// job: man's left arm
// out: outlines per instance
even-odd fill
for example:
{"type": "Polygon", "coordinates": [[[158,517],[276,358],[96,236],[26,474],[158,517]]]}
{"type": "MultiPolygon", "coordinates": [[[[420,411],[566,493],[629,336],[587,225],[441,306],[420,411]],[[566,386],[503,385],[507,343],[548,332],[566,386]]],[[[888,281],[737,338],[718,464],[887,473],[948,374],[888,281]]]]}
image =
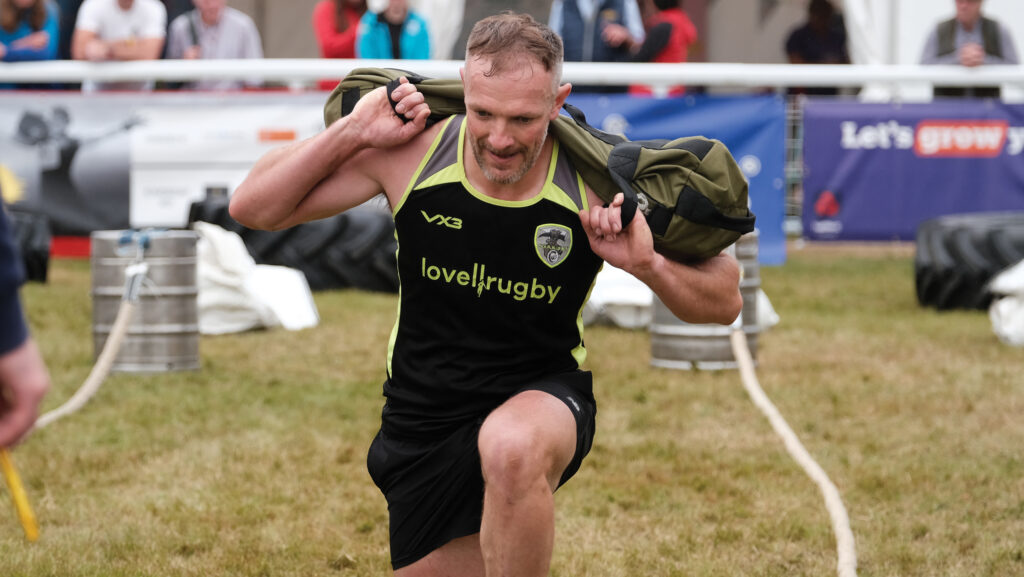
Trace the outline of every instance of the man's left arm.
{"type": "Polygon", "coordinates": [[[611,265],[625,270],[646,284],[675,316],[686,322],[730,324],[738,317],[742,307],[742,296],[739,289],[740,271],[737,260],[724,253],[702,261],[686,264],[673,261],[654,251],[652,234],[643,214],[639,211],[627,227],[621,226],[621,206],[624,198],[620,192],[606,208],[596,195],[588,189],[589,210],[579,212],[581,221],[593,251],[611,265]]]}

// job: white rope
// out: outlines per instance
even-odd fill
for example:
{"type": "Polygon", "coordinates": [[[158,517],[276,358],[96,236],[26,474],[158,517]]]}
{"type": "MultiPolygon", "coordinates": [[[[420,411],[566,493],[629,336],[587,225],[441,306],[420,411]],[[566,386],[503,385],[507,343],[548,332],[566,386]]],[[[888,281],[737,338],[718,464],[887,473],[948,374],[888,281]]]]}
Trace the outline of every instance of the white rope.
{"type": "Polygon", "coordinates": [[[40,429],[81,409],[96,392],[107,377],[119,351],[132,319],[137,303],[126,299],[121,302],[114,324],[101,352],[89,375],[83,384],[70,399],[57,408],[46,413],[39,418],[34,425],[34,429],[40,429]]]}
{"type": "Polygon", "coordinates": [[[755,405],[763,412],[778,435],[782,437],[787,450],[813,481],[817,484],[823,495],[835,535],[838,555],[837,569],[839,577],[856,577],[856,556],[854,536],[850,527],[849,517],[840,497],[838,490],[821,467],[813,459],[759,385],[744,330],[734,327],[730,337],[733,352],[738,364],[744,386],[755,405]]]}

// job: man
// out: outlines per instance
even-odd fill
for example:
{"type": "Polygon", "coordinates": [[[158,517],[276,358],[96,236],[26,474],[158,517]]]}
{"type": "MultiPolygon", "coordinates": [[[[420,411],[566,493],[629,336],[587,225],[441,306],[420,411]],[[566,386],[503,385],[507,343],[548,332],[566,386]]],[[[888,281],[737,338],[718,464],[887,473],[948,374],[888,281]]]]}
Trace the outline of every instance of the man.
{"type": "Polygon", "coordinates": [[[49,386],[49,376],[38,349],[28,332],[20,305],[18,292],[24,276],[18,251],[14,245],[6,212],[0,202],[0,447],[14,446],[32,427],[37,417],[40,404],[49,386]]]}
{"type": "MultiPolygon", "coordinates": [[[[564,41],[564,61],[595,62],[630,62],[632,51],[641,45],[645,37],[643,20],[636,0],[554,0],[551,6],[549,25],[564,41]]],[[[576,92],[624,92],[628,88],[623,86],[578,86],[576,92]]]]}
{"type": "MultiPolygon", "coordinates": [[[[264,58],[259,31],[251,18],[240,11],[226,6],[226,0],[193,0],[195,9],[180,15],[172,21],[168,35],[167,59],[233,59],[264,58]]],[[[245,86],[258,86],[263,83],[258,80],[243,81],[222,79],[207,79],[189,83],[187,87],[197,90],[222,91],[237,90],[245,86]]]]}
{"type": "MultiPolygon", "coordinates": [[[[164,45],[166,22],[166,9],[159,0],[85,0],[79,10],[72,39],[72,59],[96,62],[111,61],[159,60],[164,45]]],[[[83,91],[108,90],[151,90],[153,82],[131,82],[99,83],[88,81],[83,83],[83,91]]]]}
{"type": "MultiPolygon", "coordinates": [[[[842,18],[837,15],[834,5],[828,0],[812,0],[808,5],[806,22],[792,31],[787,38],[785,48],[789,62],[793,64],[850,64],[845,27],[842,18]]],[[[838,89],[831,87],[793,87],[789,93],[816,95],[835,95],[839,93],[838,89]]]]}
{"type": "MultiPolygon", "coordinates": [[[[1011,34],[1005,26],[995,20],[983,17],[981,13],[982,0],[955,0],[956,13],[954,18],[939,23],[927,38],[921,59],[922,64],[960,65],[971,68],[983,65],[998,64],[1018,64],[1018,57],[1011,34]]],[[[1000,88],[993,87],[935,87],[935,96],[1000,97],[1000,88]]]]}
{"type": "Polygon", "coordinates": [[[741,310],[736,260],[724,254],[687,267],[654,253],[651,233],[641,213],[626,227],[621,227],[621,193],[607,208],[574,171],[547,128],[570,92],[570,85],[560,85],[562,48],[559,36],[527,15],[505,13],[479,21],[469,37],[463,77],[467,114],[425,127],[429,110],[414,85],[404,82],[393,91],[394,112],[383,87],[363,97],[351,113],[311,139],[270,152],[260,160],[231,198],[231,215],[246,226],[275,230],[349,209],[383,192],[394,211],[401,283],[399,314],[390,342],[382,426],[367,455],[370,474],[389,502],[392,564],[397,577],[511,575],[546,576],[554,542],[554,490],[574,474],[591,445],[595,412],[590,373],[579,369],[586,357],[579,314],[603,260],[644,280],[675,314],[691,322],[731,323],[741,310]]]}

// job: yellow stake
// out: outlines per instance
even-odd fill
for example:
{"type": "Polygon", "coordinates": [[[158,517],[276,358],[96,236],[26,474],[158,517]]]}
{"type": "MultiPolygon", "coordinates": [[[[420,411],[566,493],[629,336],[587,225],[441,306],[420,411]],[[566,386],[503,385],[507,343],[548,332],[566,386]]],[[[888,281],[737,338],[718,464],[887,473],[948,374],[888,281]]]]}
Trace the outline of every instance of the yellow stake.
{"type": "Polygon", "coordinates": [[[8,450],[0,447],[0,465],[11,493],[12,498],[27,539],[32,543],[38,539],[39,532],[36,518],[29,504],[24,488],[16,470],[8,450]]]}

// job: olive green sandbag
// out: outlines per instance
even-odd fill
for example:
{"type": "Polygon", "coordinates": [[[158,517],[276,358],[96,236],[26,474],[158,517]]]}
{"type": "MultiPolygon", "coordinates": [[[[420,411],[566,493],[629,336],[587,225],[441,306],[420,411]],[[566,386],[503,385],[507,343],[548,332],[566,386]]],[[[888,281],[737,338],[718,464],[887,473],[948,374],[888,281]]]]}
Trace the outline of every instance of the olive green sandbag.
{"type": "MultiPolygon", "coordinates": [[[[719,141],[696,136],[665,140],[630,141],[624,137],[603,132],[589,125],[582,112],[568,104],[564,104],[567,115],[561,115],[552,123],[551,132],[560,142],[584,180],[603,201],[608,202],[620,191],[624,192],[623,223],[628,224],[637,209],[645,213],[653,234],[655,250],[678,262],[714,257],[744,234],[754,230],[755,217],[748,208],[748,185],[738,165],[725,145],[719,141]]],[[[428,124],[465,112],[463,86],[461,80],[425,78],[407,71],[381,68],[358,68],[349,73],[330,94],[324,109],[324,125],[329,125],[351,111],[360,98],[377,87],[388,86],[389,94],[404,75],[422,92],[431,111],[428,124]]]]}

